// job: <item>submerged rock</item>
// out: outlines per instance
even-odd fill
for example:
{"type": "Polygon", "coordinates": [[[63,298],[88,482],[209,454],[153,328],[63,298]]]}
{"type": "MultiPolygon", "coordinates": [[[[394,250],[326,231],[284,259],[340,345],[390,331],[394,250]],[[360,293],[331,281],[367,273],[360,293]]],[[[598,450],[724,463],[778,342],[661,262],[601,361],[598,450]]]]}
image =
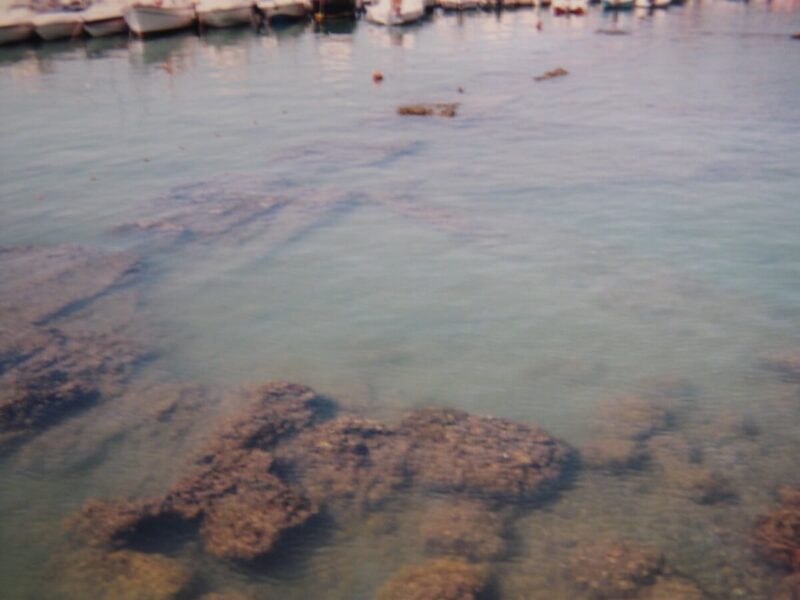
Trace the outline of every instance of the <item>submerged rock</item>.
{"type": "Polygon", "coordinates": [[[133,365],[145,355],[144,351],[120,331],[130,324],[126,317],[116,321],[76,325],[66,319],[128,280],[137,269],[137,259],[126,253],[106,253],[77,246],[0,248],[0,363],[0,443],[21,438],[58,421],[75,410],[90,405],[102,397],[119,391],[119,385],[130,375],[133,365]]]}
{"type": "Polygon", "coordinates": [[[507,523],[507,515],[494,510],[484,502],[468,500],[448,500],[440,503],[424,514],[420,529],[420,534],[427,551],[433,554],[443,554],[456,556],[477,562],[497,559],[505,553],[506,546],[503,534],[507,523]]]}
{"type": "Polygon", "coordinates": [[[126,550],[117,550],[110,552],[99,552],[94,549],[73,554],[64,568],[65,572],[59,587],[64,596],[77,600],[84,600],[90,598],[94,600],[174,600],[186,588],[191,578],[189,570],[176,561],[159,554],[148,554],[126,550]]]}
{"type": "Polygon", "coordinates": [[[316,505],[291,488],[272,472],[274,461],[268,450],[282,437],[290,435],[311,424],[315,417],[316,404],[323,401],[313,390],[304,386],[282,382],[271,382],[251,391],[252,406],[228,420],[197,459],[188,474],[159,499],[110,503],[94,501],[88,503],[72,528],[92,545],[117,547],[132,543],[143,530],[168,534],[174,521],[197,525],[207,550],[213,555],[230,559],[250,560],[269,553],[285,532],[301,525],[317,513],[316,505]]]}
{"type": "Polygon", "coordinates": [[[796,351],[781,355],[769,357],[763,361],[763,366],[767,369],[774,372],[783,380],[792,383],[800,383],[800,351],[796,351]]]}
{"type": "Polygon", "coordinates": [[[800,487],[793,487],[788,486],[780,488],[778,495],[780,504],[774,511],[760,518],[756,523],[753,535],[753,544],[758,553],[773,564],[793,572],[800,572],[800,487]]]}
{"type": "Polygon", "coordinates": [[[476,600],[488,585],[488,573],[485,567],[453,559],[442,558],[415,565],[404,567],[381,587],[377,595],[377,600],[476,600]]]}
{"type": "Polygon", "coordinates": [[[460,410],[441,408],[417,410],[402,420],[400,431],[414,442],[407,461],[415,482],[427,489],[444,492],[456,492],[508,501],[532,500],[544,494],[560,481],[572,457],[572,452],[566,445],[536,426],[499,418],[474,416],[460,410]]]}
{"type": "Polygon", "coordinates": [[[459,103],[433,103],[429,104],[420,104],[402,105],[397,108],[397,114],[405,116],[437,116],[451,118],[455,116],[459,103]]]}
{"type": "Polygon", "coordinates": [[[569,72],[563,68],[559,67],[552,70],[546,72],[538,76],[533,77],[535,81],[542,81],[568,75],[569,72]]]}
{"type": "Polygon", "coordinates": [[[703,600],[706,596],[695,584],[688,580],[679,577],[665,576],[660,576],[654,585],[643,590],[638,597],[643,600],[703,600]]]}
{"type": "Polygon", "coordinates": [[[121,283],[138,269],[138,259],[129,253],[108,253],[76,245],[0,248],[0,320],[6,329],[21,323],[40,325],[93,300],[121,283]]]}
{"type": "Polygon", "coordinates": [[[595,412],[595,438],[583,448],[581,453],[584,461],[588,466],[616,472],[642,467],[651,457],[645,442],[655,434],[669,427],[672,416],[671,404],[658,393],[652,396],[640,395],[628,396],[611,400],[601,404],[595,412]]]}
{"type": "Polygon", "coordinates": [[[617,539],[609,539],[581,545],[570,556],[570,572],[577,586],[599,600],[637,597],[643,587],[653,585],[664,568],[663,556],[655,549],[629,540],[617,539]]]}
{"type": "Polygon", "coordinates": [[[308,496],[320,503],[329,503],[336,500],[348,500],[363,508],[373,507],[407,484],[409,480],[406,468],[406,459],[410,446],[410,440],[391,427],[377,422],[348,416],[339,418],[304,432],[276,451],[282,470],[288,470],[299,482],[308,496]]]}
{"type": "Polygon", "coordinates": [[[212,504],[208,511],[204,514],[200,530],[206,549],[210,554],[227,559],[251,560],[269,553],[284,533],[303,524],[316,513],[316,508],[310,501],[296,493],[273,476],[265,473],[258,484],[225,496],[212,504]]]}

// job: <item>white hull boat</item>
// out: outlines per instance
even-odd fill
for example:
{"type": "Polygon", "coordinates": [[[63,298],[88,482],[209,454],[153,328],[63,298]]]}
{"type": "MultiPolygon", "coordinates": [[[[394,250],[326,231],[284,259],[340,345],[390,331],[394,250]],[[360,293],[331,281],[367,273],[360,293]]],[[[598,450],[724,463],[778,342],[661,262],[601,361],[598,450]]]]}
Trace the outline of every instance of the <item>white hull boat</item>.
{"type": "Polygon", "coordinates": [[[8,25],[0,24],[0,45],[10,44],[27,40],[32,36],[34,29],[32,23],[23,23],[19,24],[10,24],[8,25]]]}
{"type": "Polygon", "coordinates": [[[650,0],[635,0],[633,5],[637,8],[646,9],[650,9],[652,6],[652,1],[650,0]]]}
{"type": "Polygon", "coordinates": [[[249,0],[202,0],[195,6],[200,25],[219,28],[238,26],[248,24],[252,22],[252,17],[253,3],[249,0]]]}
{"type": "Polygon", "coordinates": [[[178,30],[188,28],[193,24],[196,17],[194,6],[189,4],[165,4],[159,3],[147,4],[137,3],[129,6],[123,11],[124,18],[131,31],[141,37],[145,35],[178,30]]]}
{"type": "Polygon", "coordinates": [[[670,1],[672,0],[652,0],[652,7],[655,8],[664,9],[669,7],[672,2],[670,1]]]}
{"type": "Polygon", "coordinates": [[[9,10],[0,12],[0,45],[9,44],[24,41],[30,38],[34,33],[33,18],[34,14],[25,7],[13,7],[9,10]]]}
{"type": "Polygon", "coordinates": [[[81,34],[83,25],[81,13],[78,11],[54,11],[36,14],[33,18],[33,26],[38,36],[47,41],[61,39],[77,37],[81,34]]]}
{"type": "Polygon", "coordinates": [[[553,0],[552,5],[553,13],[558,16],[563,15],[585,15],[588,9],[588,2],[585,0],[553,0]]]}
{"type": "Polygon", "coordinates": [[[366,18],[371,21],[378,24],[391,26],[408,24],[421,19],[425,13],[425,5],[424,0],[379,0],[378,3],[368,7],[366,14],[366,18]]]}
{"type": "Polygon", "coordinates": [[[257,2],[257,6],[269,20],[284,19],[301,19],[306,17],[312,12],[313,8],[311,1],[301,0],[265,0],[257,2]]]}
{"type": "Polygon", "coordinates": [[[127,30],[127,25],[123,16],[123,7],[119,4],[108,2],[93,5],[83,13],[83,19],[84,29],[91,37],[103,37],[122,33],[127,30]]]}

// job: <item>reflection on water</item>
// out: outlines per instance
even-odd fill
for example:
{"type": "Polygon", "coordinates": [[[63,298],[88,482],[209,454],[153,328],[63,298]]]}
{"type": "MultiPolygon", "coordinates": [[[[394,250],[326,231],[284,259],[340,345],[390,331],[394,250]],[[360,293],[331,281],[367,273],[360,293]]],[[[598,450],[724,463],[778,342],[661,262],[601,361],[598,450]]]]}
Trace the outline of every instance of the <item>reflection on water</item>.
{"type": "Polygon", "coordinates": [[[797,75],[786,60],[800,16],[786,3],[693,2],[664,11],[609,14],[594,8],[586,18],[559,19],[537,10],[436,14],[402,31],[349,21],[180,34],[142,41],[120,38],[2,48],[0,60],[0,135],[0,243],[15,250],[0,252],[0,481],[0,596],[12,598],[204,598],[212,592],[255,598],[406,598],[415,585],[481,590],[490,598],[790,598],[796,561],[797,492],[800,281],[797,211],[797,75]],[[453,119],[398,117],[398,103],[460,102],[453,119]],[[545,82],[532,78],[558,66],[569,74],[545,82]],[[258,386],[269,380],[296,381],[306,387],[258,386]]]}

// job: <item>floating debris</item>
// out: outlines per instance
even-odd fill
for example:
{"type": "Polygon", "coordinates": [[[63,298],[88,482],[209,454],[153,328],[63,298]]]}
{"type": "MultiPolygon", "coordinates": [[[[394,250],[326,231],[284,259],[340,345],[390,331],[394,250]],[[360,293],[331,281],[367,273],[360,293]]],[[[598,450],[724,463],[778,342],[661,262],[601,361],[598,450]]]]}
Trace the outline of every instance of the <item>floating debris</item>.
{"type": "Polygon", "coordinates": [[[627,30],[617,29],[605,29],[601,28],[597,29],[595,33],[603,35],[615,36],[628,35],[631,33],[627,30]]]}
{"type": "Polygon", "coordinates": [[[456,111],[460,103],[433,103],[431,104],[420,104],[402,105],[397,108],[397,114],[405,116],[437,116],[449,118],[456,116],[456,111]]]}
{"type": "Polygon", "coordinates": [[[548,71],[539,76],[535,76],[534,79],[536,81],[542,81],[568,75],[569,72],[565,68],[558,67],[558,68],[548,71]]]}

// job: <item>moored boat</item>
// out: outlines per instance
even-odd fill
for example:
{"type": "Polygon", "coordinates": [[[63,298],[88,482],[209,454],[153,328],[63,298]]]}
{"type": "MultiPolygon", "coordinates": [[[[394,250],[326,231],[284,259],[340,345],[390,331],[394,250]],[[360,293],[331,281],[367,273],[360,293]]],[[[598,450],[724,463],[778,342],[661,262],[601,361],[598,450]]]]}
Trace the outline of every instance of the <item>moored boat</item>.
{"type": "Polygon", "coordinates": [[[34,15],[32,21],[36,34],[45,41],[78,37],[82,33],[83,23],[81,11],[79,6],[71,7],[72,6],[38,13],[34,15]]]}
{"type": "Polygon", "coordinates": [[[588,7],[587,0],[553,0],[552,7],[553,12],[556,16],[571,15],[582,15],[586,14],[588,7]]]}
{"type": "Polygon", "coordinates": [[[665,9],[669,7],[672,2],[672,0],[652,0],[652,7],[654,8],[665,9]]]}
{"type": "Polygon", "coordinates": [[[221,28],[238,26],[251,23],[253,18],[253,4],[252,0],[199,0],[195,6],[199,24],[202,26],[221,28]]]}
{"type": "Polygon", "coordinates": [[[83,13],[83,29],[92,37],[103,37],[118,34],[127,31],[127,25],[123,16],[123,8],[121,3],[110,1],[94,4],[83,13]]]}
{"type": "Polygon", "coordinates": [[[258,0],[256,4],[258,8],[266,18],[272,21],[301,19],[306,18],[313,9],[312,0],[258,0]]]}
{"type": "Polygon", "coordinates": [[[441,7],[446,10],[468,10],[477,9],[479,6],[478,0],[441,0],[441,7]]]}
{"type": "Polygon", "coordinates": [[[151,34],[160,33],[188,28],[194,23],[196,16],[194,5],[188,2],[182,2],[178,1],[166,2],[159,0],[138,0],[124,9],[123,14],[125,21],[132,32],[141,37],[151,34]]]}
{"type": "Polygon", "coordinates": [[[34,31],[33,20],[33,14],[27,7],[21,6],[12,6],[7,10],[0,12],[0,45],[9,44],[24,41],[28,39],[32,36],[34,31]]]}
{"type": "Polygon", "coordinates": [[[603,8],[606,10],[629,10],[633,8],[634,4],[634,0],[603,0],[603,8]]]}
{"type": "Polygon", "coordinates": [[[366,13],[366,18],[371,21],[378,24],[391,26],[398,25],[402,25],[414,22],[422,18],[425,13],[425,5],[424,0],[380,0],[376,3],[368,7],[366,13]]]}

